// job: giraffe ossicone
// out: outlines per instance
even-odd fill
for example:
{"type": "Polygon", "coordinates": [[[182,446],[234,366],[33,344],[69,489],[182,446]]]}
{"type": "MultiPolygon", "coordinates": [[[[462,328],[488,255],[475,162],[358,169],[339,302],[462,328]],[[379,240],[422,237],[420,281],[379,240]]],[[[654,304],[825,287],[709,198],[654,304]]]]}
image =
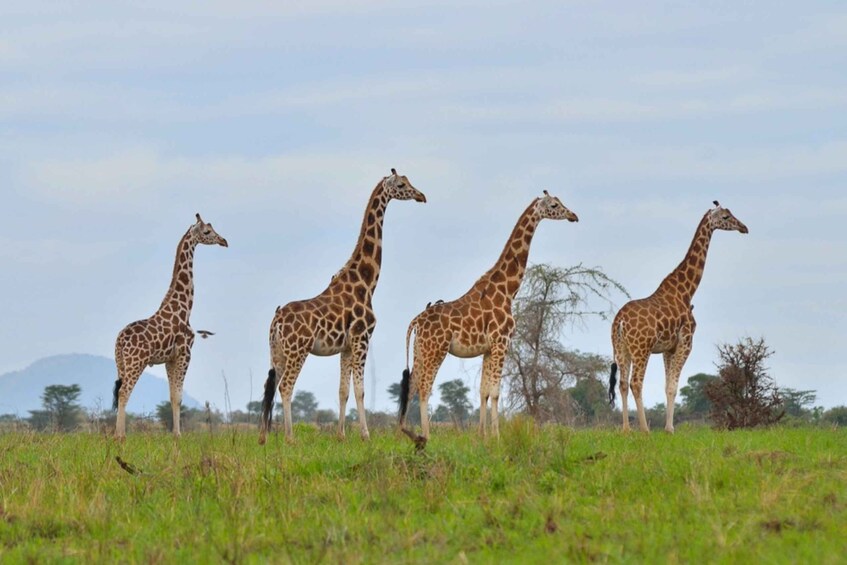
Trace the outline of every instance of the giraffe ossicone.
{"type": "Polygon", "coordinates": [[[630,301],[621,308],[612,322],[611,335],[614,361],[611,368],[609,392],[610,405],[615,405],[615,375],[620,370],[620,390],[622,407],[623,429],[629,431],[628,406],[628,390],[632,388],[640,430],[649,431],[642,399],[643,382],[650,354],[663,354],[666,379],[666,431],[673,433],[674,404],[681,371],[691,351],[696,324],[691,301],[701,281],[712,235],[716,230],[736,231],[746,235],[749,229],[715,199],[715,207],[706,212],[698,225],[691,244],[683,260],[662,282],[654,293],[647,298],[630,301]]]}
{"type": "Polygon", "coordinates": [[[115,437],[122,440],[126,434],[126,405],[134,387],[146,367],[165,363],[168,378],[173,417],[173,434],[178,437],[180,433],[180,408],[184,378],[190,361],[195,334],[190,325],[190,318],[194,296],[193,265],[194,254],[197,244],[228,246],[228,242],[215,231],[211,223],[205,223],[197,212],[196,223],[189,227],[177,246],[172,278],[169,288],[158,310],[149,318],[131,323],[121,330],[116,339],[115,354],[118,375],[114,389],[113,409],[117,411],[115,437]]]}
{"type": "Polygon", "coordinates": [[[338,434],[343,437],[345,433],[346,406],[352,376],[362,438],[369,438],[364,405],[364,369],[370,341],[376,321],[372,305],[372,298],[379,278],[382,256],[383,222],[388,203],[392,200],[413,200],[424,204],[427,198],[411,184],[406,176],[400,175],[392,167],[390,175],[382,178],[373,189],[366,207],[358,240],[350,259],[331,279],[328,287],[315,298],[292,302],[277,308],[269,332],[271,367],[265,385],[259,443],[264,445],[271,423],[274,396],[277,388],[282,398],[285,435],[287,439],[293,438],[291,415],[291,399],[295,382],[308,355],[328,356],[340,355],[339,421],[338,434]]]}
{"type": "Polygon", "coordinates": [[[487,405],[491,402],[491,427],[494,435],[499,436],[498,417],[498,405],[503,363],[515,325],[511,310],[512,303],[525,273],[531,242],[539,222],[544,219],[578,221],[578,217],[557,198],[544,191],[544,196],[534,199],[520,216],[497,261],[491,269],[481,276],[463,296],[451,302],[438,301],[430,305],[410,322],[406,336],[406,366],[401,382],[399,426],[405,431],[405,418],[410,399],[415,393],[419,394],[422,429],[421,440],[425,442],[429,437],[428,401],[437,372],[448,353],[461,358],[483,357],[483,372],[480,384],[480,430],[483,435],[487,434],[487,405]],[[409,370],[409,346],[413,331],[415,335],[412,371],[409,370]]]}

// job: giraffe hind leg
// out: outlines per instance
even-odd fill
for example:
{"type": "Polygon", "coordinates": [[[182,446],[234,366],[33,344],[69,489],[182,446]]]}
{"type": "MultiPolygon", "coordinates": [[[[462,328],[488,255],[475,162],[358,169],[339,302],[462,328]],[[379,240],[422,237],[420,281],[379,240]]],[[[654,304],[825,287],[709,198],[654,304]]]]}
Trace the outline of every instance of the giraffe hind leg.
{"type": "Polygon", "coordinates": [[[649,427],[647,421],[642,399],[643,383],[649,357],[649,353],[634,359],[632,366],[632,380],[631,387],[636,406],[639,427],[642,432],[649,432],[649,427]]]}
{"type": "Polygon", "coordinates": [[[146,365],[140,362],[128,363],[125,362],[116,382],[115,390],[117,415],[116,416],[115,438],[122,441],[126,435],[126,407],[131,393],[134,387],[141,375],[146,365]]]}
{"type": "Polygon", "coordinates": [[[632,367],[632,362],[629,355],[618,355],[617,364],[619,371],[619,383],[618,383],[621,400],[622,422],[622,429],[626,432],[630,430],[628,405],[629,399],[629,392],[630,378],[632,367]]]}

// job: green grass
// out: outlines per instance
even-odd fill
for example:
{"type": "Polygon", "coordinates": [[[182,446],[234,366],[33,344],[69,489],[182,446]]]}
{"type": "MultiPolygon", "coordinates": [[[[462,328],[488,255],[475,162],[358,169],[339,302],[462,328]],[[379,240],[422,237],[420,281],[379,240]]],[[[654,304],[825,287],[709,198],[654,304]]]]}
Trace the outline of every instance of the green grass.
{"type": "Polygon", "coordinates": [[[134,434],[122,446],[97,435],[0,434],[0,562],[30,561],[229,562],[359,563],[406,562],[558,563],[565,562],[702,562],[837,563],[847,557],[847,434],[844,430],[778,429],[724,433],[682,426],[675,435],[536,427],[523,419],[505,423],[500,441],[481,441],[476,434],[437,430],[425,452],[417,454],[408,439],[391,431],[376,432],[369,444],[354,435],[342,443],[326,432],[298,425],[293,446],[274,434],[264,448],[257,445],[257,433],[192,433],[175,442],[165,434],[134,434]],[[132,476],[115,462],[116,454],[142,471],[132,476]]]}

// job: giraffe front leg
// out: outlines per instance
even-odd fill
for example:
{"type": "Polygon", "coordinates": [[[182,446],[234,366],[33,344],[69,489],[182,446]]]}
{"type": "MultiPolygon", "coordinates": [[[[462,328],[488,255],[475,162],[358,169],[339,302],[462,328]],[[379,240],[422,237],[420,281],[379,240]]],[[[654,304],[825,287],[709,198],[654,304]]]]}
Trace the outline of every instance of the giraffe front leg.
{"type": "Polygon", "coordinates": [[[665,353],[666,375],[666,422],[665,429],[669,434],[674,432],[673,418],[674,416],[675,402],[681,371],[692,349],[692,345],[693,331],[681,337],[680,342],[672,355],[665,353]]]}
{"type": "Polygon", "coordinates": [[[486,356],[484,363],[484,378],[488,388],[487,392],[491,402],[491,428],[492,434],[495,438],[499,438],[499,409],[498,409],[500,389],[500,383],[506,352],[508,348],[508,339],[495,345],[486,356]]]}
{"type": "Polygon", "coordinates": [[[479,413],[480,417],[479,424],[479,430],[480,434],[483,438],[487,436],[487,411],[488,397],[487,388],[481,380],[480,385],[480,408],[479,413]]]}
{"type": "Polygon", "coordinates": [[[351,351],[343,351],[340,355],[340,376],[339,399],[339,412],[338,435],[342,440],[345,436],[346,404],[349,396],[349,388],[351,376],[351,351]]]}
{"type": "Polygon", "coordinates": [[[181,436],[181,427],[180,423],[181,415],[181,404],[184,380],[190,360],[190,349],[180,356],[166,363],[166,371],[168,376],[170,397],[172,412],[173,423],[172,427],[173,435],[177,438],[181,436]]]}
{"type": "Polygon", "coordinates": [[[353,342],[352,349],[351,363],[353,370],[353,392],[356,396],[356,408],[359,412],[359,431],[362,435],[362,439],[366,440],[370,439],[371,435],[368,431],[368,424],[367,415],[365,412],[365,365],[368,355],[368,345],[370,341],[370,335],[365,335],[353,342]]]}

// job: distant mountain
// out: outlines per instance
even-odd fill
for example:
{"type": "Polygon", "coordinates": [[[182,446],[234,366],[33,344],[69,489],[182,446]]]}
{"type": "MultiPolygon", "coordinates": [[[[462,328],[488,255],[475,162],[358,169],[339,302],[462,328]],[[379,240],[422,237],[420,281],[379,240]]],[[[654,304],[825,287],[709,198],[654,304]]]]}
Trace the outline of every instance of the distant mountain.
{"type": "MultiPolygon", "coordinates": [[[[114,360],[105,357],[83,354],[66,354],[40,359],[24,369],[0,375],[0,414],[12,413],[26,418],[31,410],[42,409],[41,396],[46,386],[57,384],[66,385],[78,384],[82,390],[79,401],[84,408],[94,408],[98,406],[104,410],[111,409],[114,383],[118,375],[114,360]]],[[[159,403],[169,400],[169,388],[167,380],[145,372],[134,388],[127,407],[128,412],[139,413],[151,413],[159,403]]],[[[199,408],[201,403],[183,392],[183,404],[188,407],[199,408]]]]}

